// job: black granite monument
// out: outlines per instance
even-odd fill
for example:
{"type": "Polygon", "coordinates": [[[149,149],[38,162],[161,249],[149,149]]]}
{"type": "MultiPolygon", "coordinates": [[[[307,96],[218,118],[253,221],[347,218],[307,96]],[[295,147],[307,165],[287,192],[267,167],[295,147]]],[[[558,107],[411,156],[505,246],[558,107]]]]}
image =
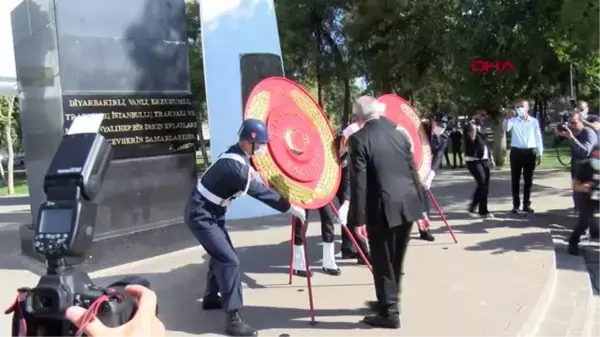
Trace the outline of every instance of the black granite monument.
{"type": "Polygon", "coordinates": [[[24,254],[34,257],[31,239],[39,205],[44,199],[43,178],[62,136],[75,116],[88,113],[105,113],[100,132],[112,142],[115,155],[98,199],[99,205],[94,243],[87,265],[89,271],[180,249],[196,243],[180,220],[186,200],[196,181],[195,142],[197,133],[196,114],[191,105],[185,9],[184,0],[25,0],[12,11],[12,23],[21,109],[21,119],[31,204],[32,223],[20,227],[21,245],[24,254]]]}

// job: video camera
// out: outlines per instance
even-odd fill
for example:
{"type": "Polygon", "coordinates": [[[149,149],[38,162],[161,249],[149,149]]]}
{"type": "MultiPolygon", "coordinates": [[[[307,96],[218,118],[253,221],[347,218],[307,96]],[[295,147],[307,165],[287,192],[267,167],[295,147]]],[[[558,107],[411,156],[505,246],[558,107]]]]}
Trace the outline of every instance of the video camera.
{"type": "Polygon", "coordinates": [[[65,134],[44,177],[44,189],[47,199],[39,209],[33,242],[34,250],[45,258],[47,270],[34,288],[20,288],[15,302],[5,313],[13,313],[13,323],[12,336],[75,336],[78,332],[75,326],[65,319],[65,311],[71,306],[79,306],[87,309],[106,325],[113,327],[121,325],[131,319],[136,310],[136,302],[125,292],[124,287],[130,284],[138,284],[149,287],[149,281],[135,277],[126,278],[106,288],[96,286],[86,272],[76,265],[84,260],[93,240],[97,205],[93,202],[100,190],[112,157],[112,147],[103,136],[97,133],[65,134]]]}
{"type": "Polygon", "coordinates": [[[561,123],[560,121],[558,125],[557,123],[557,129],[562,132],[567,132],[568,124],[569,120],[572,116],[572,114],[570,113],[566,113],[561,116],[561,123]]]}

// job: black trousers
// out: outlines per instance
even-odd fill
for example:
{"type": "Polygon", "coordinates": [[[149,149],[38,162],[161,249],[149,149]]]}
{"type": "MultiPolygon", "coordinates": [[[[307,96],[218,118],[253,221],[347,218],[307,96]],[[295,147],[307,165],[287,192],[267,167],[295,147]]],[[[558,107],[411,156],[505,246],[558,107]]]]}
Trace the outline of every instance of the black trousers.
{"type": "MultiPolygon", "coordinates": [[[[447,147],[444,153],[444,155],[446,162],[447,166],[449,167],[451,166],[450,161],[448,150],[448,149],[447,147]]],[[[441,164],[440,166],[442,166],[441,164]]]]}
{"type": "MultiPolygon", "coordinates": [[[[321,222],[321,226],[322,242],[330,243],[334,241],[334,226],[332,220],[333,216],[327,208],[330,207],[327,205],[318,209],[321,222]]],[[[294,221],[294,245],[303,245],[303,240],[302,233],[303,225],[299,219],[295,218],[294,221]]]]}
{"type": "Polygon", "coordinates": [[[371,224],[367,226],[367,229],[371,251],[370,255],[372,264],[375,289],[380,310],[379,314],[383,316],[396,315],[400,312],[398,304],[401,286],[401,277],[405,255],[413,223],[411,222],[387,229],[379,224],[371,224]]]}
{"type": "Polygon", "coordinates": [[[483,215],[488,213],[488,200],[490,177],[490,165],[489,160],[479,160],[475,161],[466,161],[467,168],[475,180],[477,185],[473,194],[469,209],[470,212],[475,212],[476,208],[478,208],[478,213],[483,215]]]}
{"type": "Polygon", "coordinates": [[[460,167],[464,166],[463,165],[463,158],[462,153],[460,150],[460,146],[456,148],[458,149],[456,150],[455,151],[453,146],[453,152],[452,150],[453,156],[453,166],[456,167],[457,161],[457,155],[459,159],[460,167]]]}
{"type": "Polygon", "coordinates": [[[511,184],[513,203],[513,208],[517,209],[521,206],[520,195],[520,187],[521,173],[523,176],[523,207],[525,208],[530,207],[531,203],[530,197],[533,180],[533,175],[536,164],[536,154],[535,149],[527,149],[511,148],[510,157],[511,179],[511,184]]]}
{"type": "Polygon", "coordinates": [[[598,221],[595,217],[595,215],[598,211],[599,206],[597,201],[595,202],[588,200],[582,199],[587,197],[586,195],[580,195],[581,199],[579,203],[580,206],[578,220],[576,225],[571,235],[569,240],[569,244],[573,245],[577,245],[579,242],[581,237],[589,227],[590,236],[596,238],[599,236],[600,232],[598,225],[598,221]]]}

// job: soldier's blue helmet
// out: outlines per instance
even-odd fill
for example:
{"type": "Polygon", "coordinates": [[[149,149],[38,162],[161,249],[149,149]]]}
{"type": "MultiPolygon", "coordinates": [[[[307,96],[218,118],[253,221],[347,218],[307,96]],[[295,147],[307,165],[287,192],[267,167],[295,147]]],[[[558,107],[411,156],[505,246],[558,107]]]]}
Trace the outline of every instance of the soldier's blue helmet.
{"type": "Polygon", "coordinates": [[[265,123],[259,120],[255,119],[248,119],[243,122],[241,127],[239,131],[239,140],[245,140],[256,143],[268,143],[268,134],[267,127],[265,123]]]}

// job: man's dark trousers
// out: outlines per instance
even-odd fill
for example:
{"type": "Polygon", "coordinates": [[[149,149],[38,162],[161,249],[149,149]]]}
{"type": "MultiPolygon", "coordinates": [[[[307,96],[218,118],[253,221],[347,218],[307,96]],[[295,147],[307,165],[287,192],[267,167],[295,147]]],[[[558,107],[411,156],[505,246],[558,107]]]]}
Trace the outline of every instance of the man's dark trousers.
{"type": "Polygon", "coordinates": [[[225,208],[220,207],[213,204],[195,192],[186,209],[186,223],[199,242],[210,256],[205,296],[220,293],[222,298],[225,311],[239,310],[243,307],[243,303],[240,262],[225,226],[225,208]]]}
{"type": "Polygon", "coordinates": [[[579,198],[578,202],[579,210],[579,216],[577,219],[577,224],[573,230],[569,239],[569,245],[577,246],[582,236],[585,231],[589,226],[590,232],[590,236],[595,238],[600,237],[600,231],[597,226],[594,217],[594,213],[600,205],[600,203],[596,201],[590,200],[589,194],[579,193],[579,198]]]}
{"type": "Polygon", "coordinates": [[[399,308],[398,304],[400,289],[399,287],[405,255],[413,224],[412,222],[389,228],[386,228],[380,224],[366,226],[369,239],[369,244],[371,251],[371,262],[373,269],[373,274],[376,293],[379,305],[380,314],[385,317],[399,314],[399,308]]]}
{"type": "Polygon", "coordinates": [[[517,209],[521,206],[520,197],[520,182],[521,174],[523,174],[523,207],[526,208],[530,207],[531,203],[530,198],[534,172],[536,164],[536,154],[535,149],[527,149],[511,148],[510,155],[511,179],[512,186],[513,208],[517,209]]]}

